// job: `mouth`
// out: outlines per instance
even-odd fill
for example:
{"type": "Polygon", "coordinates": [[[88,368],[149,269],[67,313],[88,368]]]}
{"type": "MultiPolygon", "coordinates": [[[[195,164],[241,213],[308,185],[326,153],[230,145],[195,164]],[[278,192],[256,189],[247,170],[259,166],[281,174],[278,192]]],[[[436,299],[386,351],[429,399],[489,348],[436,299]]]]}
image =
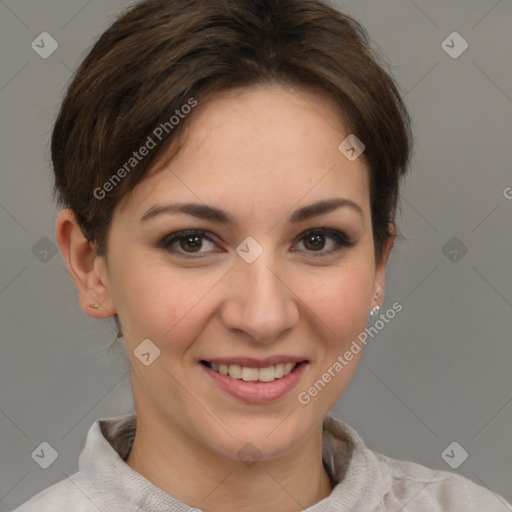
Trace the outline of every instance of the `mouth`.
{"type": "Polygon", "coordinates": [[[251,358],[227,358],[211,360],[200,360],[198,365],[203,371],[211,384],[218,390],[248,404],[268,404],[280,399],[283,399],[298,385],[310,362],[299,357],[283,356],[273,356],[263,360],[251,358]]]}
{"type": "Polygon", "coordinates": [[[244,366],[237,364],[226,364],[204,360],[201,360],[200,363],[218,374],[229,377],[233,379],[248,382],[258,382],[267,383],[282,379],[291,373],[296,371],[299,366],[305,365],[308,361],[291,361],[263,367],[258,367],[244,366]]]}

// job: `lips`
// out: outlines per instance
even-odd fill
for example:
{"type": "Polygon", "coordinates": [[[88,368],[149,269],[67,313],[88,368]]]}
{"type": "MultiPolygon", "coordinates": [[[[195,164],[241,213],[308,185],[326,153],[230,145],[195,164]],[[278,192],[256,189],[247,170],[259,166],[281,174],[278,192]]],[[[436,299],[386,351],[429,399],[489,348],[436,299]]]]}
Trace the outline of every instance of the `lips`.
{"type": "Polygon", "coordinates": [[[233,364],[211,363],[207,361],[203,361],[201,363],[210,368],[214,371],[222,375],[231,377],[231,378],[248,382],[254,381],[265,382],[270,382],[282,378],[290,373],[299,363],[290,362],[286,363],[279,363],[273,366],[261,367],[250,367],[233,364]]]}
{"type": "Polygon", "coordinates": [[[242,367],[255,368],[264,368],[277,365],[278,364],[294,363],[307,362],[306,358],[299,356],[276,355],[260,359],[248,357],[236,357],[216,358],[204,359],[198,362],[202,362],[230,365],[237,365],[242,367]]]}
{"type": "Polygon", "coordinates": [[[216,387],[234,397],[247,403],[260,404],[272,402],[288,394],[298,383],[308,366],[308,361],[301,358],[285,357],[279,356],[260,360],[241,358],[230,358],[216,359],[211,361],[205,360],[198,361],[198,366],[202,368],[205,374],[216,387]],[[233,362],[249,362],[252,366],[242,366],[233,362]],[[268,361],[279,361],[270,367],[268,361]]]}

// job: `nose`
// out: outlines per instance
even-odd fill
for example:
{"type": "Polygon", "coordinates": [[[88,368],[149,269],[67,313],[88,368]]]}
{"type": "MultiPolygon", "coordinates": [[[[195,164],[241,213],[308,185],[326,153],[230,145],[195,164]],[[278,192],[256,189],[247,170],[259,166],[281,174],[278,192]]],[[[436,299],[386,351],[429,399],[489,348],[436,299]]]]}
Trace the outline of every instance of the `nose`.
{"type": "Polygon", "coordinates": [[[295,326],[299,318],[299,311],[297,307],[297,299],[290,286],[286,281],[283,274],[279,275],[274,261],[269,251],[264,251],[253,263],[247,263],[241,259],[235,263],[235,267],[230,274],[230,280],[227,284],[228,294],[228,300],[224,302],[222,310],[222,320],[226,328],[242,332],[253,341],[260,343],[270,343],[281,337],[287,331],[295,326]]]}

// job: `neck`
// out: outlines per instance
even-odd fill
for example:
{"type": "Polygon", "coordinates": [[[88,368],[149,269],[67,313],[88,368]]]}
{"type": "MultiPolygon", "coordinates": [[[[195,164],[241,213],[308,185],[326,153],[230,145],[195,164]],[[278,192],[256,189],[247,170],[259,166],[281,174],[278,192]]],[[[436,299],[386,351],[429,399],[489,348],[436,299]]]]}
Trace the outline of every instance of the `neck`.
{"type": "Polygon", "coordinates": [[[173,426],[161,425],[154,421],[144,422],[137,416],[137,428],[134,443],[126,462],[129,466],[168,494],[192,507],[196,507],[204,511],[268,512],[268,510],[300,511],[313,505],[331,494],[333,486],[322,461],[322,425],[315,429],[301,445],[282,457],[270,460],[261,460],[251,465],[244,465],[237,461],[227,459],[207,450],[194,439],[173,426]]]}

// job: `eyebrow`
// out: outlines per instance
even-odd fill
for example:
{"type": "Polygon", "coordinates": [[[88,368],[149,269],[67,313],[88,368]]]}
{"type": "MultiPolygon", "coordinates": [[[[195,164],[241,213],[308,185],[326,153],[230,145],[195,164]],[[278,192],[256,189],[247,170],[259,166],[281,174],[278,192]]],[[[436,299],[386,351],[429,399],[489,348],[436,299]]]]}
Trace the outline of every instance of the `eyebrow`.
{"type": "MultiPolygon", "coordinates": [[[[215,222],[227,225],[233,225],[236,223],[234,217],[230,214],[218,208],[198,203],[174,203],[176,204],[155,205],[148,209],[139,221],[143,222],[162,214],[175,214],[184,213],[198,218],[215,222]]],[[[304,221],[313,217],[329,213],[341,207],[347,207],[359,213],[364,220],[363,210],[358,204],[348,199],[342,198],[330,198],[332,199],[321,200],[296,210],[289,218],[290,223],[296,223],[304,221]]]]}

